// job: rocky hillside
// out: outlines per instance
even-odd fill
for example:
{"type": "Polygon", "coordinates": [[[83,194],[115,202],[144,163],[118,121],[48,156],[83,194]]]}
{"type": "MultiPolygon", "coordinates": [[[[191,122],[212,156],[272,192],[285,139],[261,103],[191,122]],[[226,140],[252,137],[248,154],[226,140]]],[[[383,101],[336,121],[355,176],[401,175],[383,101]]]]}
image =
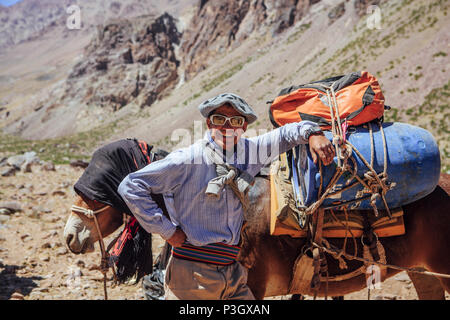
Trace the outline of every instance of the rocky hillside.
{"type": "Polygon", "coordinates": [[[123,0],[119,1],[101,0],[92,1],[84,0],[23,0],[12,7],[3,7],[0,11],[0,49],[9,48],[22,42],[27,41],[41,37],[50,32],[60,30],[64,32],[66,37],[70,37],[74,34],[66,26],[67,19],[74,12],[67,9],[74,5],[79,6],[80,12],[82,31],[86,33],[92,32],[96,25],[103,24],[107,21],[114,18],[130,18],[147,14],[160,14],[167,10],[173,14],[178,13],[180,9],[189,4],[190,1],[182,1],[186,3],[181,5],[180,0],[165,1],[165,2],[150,0],[123,0]]]}
{"type": "Polygon", "coordinates": [[[65,91],[68,95],[66,99],[80,99],[82,103],[98,105],[115,111],[137,98],[141,107],[150,106],[159,95],[167,89],[173,86],[177,78],[177,67],[179,63],[175,56],[174,47],[179,44],[180,35],[176,28],[174,18],[168,14],[157,17],[151,16],[143,16],[130,20],[120,20],[98,27],[97,35],[85,49],[85,59],[76,64],[69,75],[65,91]],[[129,76],[135,74],[134,78],[129,76]]]}
{"type": "MultiPolygon", "coordinates": [[[[13,76],[19,69],[8,65],[0,74],[0,124],[6,133],[18,135],[28,139],[43,138],[65,140],[86,140],[86,136],[98,135],[99,139],[92,149],[104,142],[123,137],[136,136],[170,150],[193,142],[194,120],[202,120],[195,107],[202,101],[218,93],[229,91],[242,95],[256,110],[260,118],[251,128],[251,135],[271,128],[268,118],[266,101],[273,99],[282,88],[357,70],[367,70],[377,76],[385,93],[386,103],[394,109],[386,113],[386,119],[417,124],[431,131],[439,142],[445,170],[449,169],[448,155],[450,146],[448,131],[449,37],[448,30],[450,21],[447,17],[450,1],[446,0],[350,0],[346,1],[314,0],[269,0],[233,1],[199,0],[195,6],[178,9],[179,15],[166,16],[172,26],[161,31],[156,38],[147,32],[149,27],[147,18],[115,20],[102,24],[94,30],[92,40],[84,40],[84,50],[70,50],[60,68],[41,70],[34,69],[34,79],[28,79],[29,72],[20,78],[21,86],[12,86],[19,80],[13,76]],[[163,45],[151,46],[150,39],[158,39],[163,45]]],[[[0,53],[0,65],[7,65],[6,61],[0,53]]]]}
{"type": "Polygon", "coordinates": [[[79,5],[81,17],[81,29],[69,30],[65,24],[69,16],[66,10],[69,2],[23,0],[12,7],[4,8],[0,30],[6,30],[11,41],[0,46],[0,126],[6,128],[6,132],[22,135],[27,138],[61,136],[81,130],[91,129],[97,125],[99,119],[107,118],[111,110],[116,110],[125,103],[136,99],[128,99],[127,95],[137,95],[136,90],[127,88],[118,91],[107,82],[112,81],[138,82],[137,91],[143,88],[150,93],[139,104],[148,104],[156,95],[148,86],[154,86],[157,92],[163,91],[169,84],[159,79],[169,77],[172,81],[176,76],[164,62],[160,68],[159,53],[171,63],[175,61],[173,52],[174,48],[169,46],[171,41],[180,41],[172,37],[177,32],[173,26],[175,22],[179,24],[178,29],[183,28],[183,19],[173,19],[187,9],[195,0],[174,0],[162,2],[153,0],[99,1],[70,1],[71,5],[79,5]],[[116,63],[124,65],[114,67],[115,55],[121,55],[120,50],[127,50],[128,41],[135,42],[132,54],[140,54],[148,50],[147,55],[154,55],[155,61],[139,61],[133,66],[119,57],[116,63]],[[154,40],[151,35],[145,35],[147,26],[151,29],[152,21],[166,12],[171,15],[171,26],[167,26],[169,42],[165,44],[165,27],[161,30],[148,30],[159,38],[154,40]],[[83,113],[83,107],[94,101],[101,107],[111,101],[113,105],[109,108],[91,108],[92,118],[87,120],[83,113]],[[100,60],[109,59],[109,72],[102,72],[91,65],[96,60],[100,60]],[[36,24],[26,19],[27,14],[43,23],[36,24]],[[157,68],[159,70],[157,77],[150,77],[157,68]],[[120,44],[114,51],[108,52],[116,43],[120,44]],[[81,79],[82,69],[87,70],[81,79]],[[99,95],[109,95],[106,100],[99,95]],[[83,80],[89,85],[84,88],[83,80]],[[105,91],[101,86],[110,88],[105,91]],[[167,74],[162,74],[164,67],[167,74]]]}
{"type": "Polygon", "coordinates": [[[53,134],[61,134],[65,132],[67,125],[61,126],[59,118],[62,112],[67,113],[69,118],[76,115],[80,125],[84,125],[83,118],[85,113],[90,109],[98,107],[97,111],[101,113],[115,111],[133,102],[141,107],[149,106],[159,97],[175,86],[178,77],[177,70],[178,62],[174,54],[175,46],[179,44],[180,36],[175,25],[175,19],[167,13],[159,17],[151,16],[142,16],[129,20],[113,20],[104,25],[99,25],[95,36],[85,48],[84,53],[84,58],[73,67],[65,82],[61,85],[55,86],[50,92],[50,98],[46,97],[37,102],[32,115],[22,118],[28,120],[28,126],[35,127],[39,124],[53,127],[53,134]]]}
{"type": "MultiPolygon", "coordinates": [[[[446,17],[450,2],[441,0],[427,1],[400,1],[321,1],[310,6],[306,14],[290,27],[274,37],[272,28],[256,29],[238,45],[224,50],[213,50],[208,57],[212,55],[210,62],[204,62],[207,58],[187,61],[184,66],[189,69],[190,61],[195,70],[202,70],[201,63],[207,65],[206,69],[198,73],[190,80],[176,89],[176,93],[152,106],[149,117],[141,120],[133,120],[132,124],[122,126],[130,128],[112,137],[119,137],[128,135],[143,136],[161,146],[176,148],[193,142],[194,120],[202,120],[196,109],[197,105],[206,99],[222,92],[231,91],[242,95],[256,110],[260,118],[252,128],[252,135],[270,127],[267,101],[273,99],[282,88],[358,70],[368,70],[378,77],[386,98],[386,104],[393,108],[386,113],[386,119],[392,121],[402,121],[421,126],[432,132],[440,146],[443,170],[450,170],[450,139],[448,132],[450,117],[448,103],[449,34],[447,30],[450,22],[446,17]],[[149,124],[153,130],[141,130],[144,123],[149,124]],[[179,127],[186,129],[181,137],[179,127]],[[163,131],[159,131],[161,124],[166,124],[163,131]]],[[[207,50],[228,41],[228,33],[212,36],[207,50]]],[[[207,12],[215,7],[207,2],[200,12],[207,12]]],[[[187,37],[187,30],[182,39],[182,46],[187,37]]],[[[201,41],[197,40],[198,45],[203,45],[201,41]]],[[[220,19],[220,15],[215,15],[216,19],[220,19]]]]}
{"type": "Polygon", "coordinates": [[[271,0],[233,1],[205,0],[200,3],[189,27],[183,36],[182,51],[182,56],[185,66],[186,77],[190,77],[207,68],[218,54],[228,52],[237,47],[254,32],[261,31],[268,32],[274,37],[293,25],[308,12],[310,5],[320,1],[302,0],[285,0],[279,1],[271,0]]]}
{"type": "MultiPolygon", "coordinates": [[[[321,0],[268,0],[234,1],[206,0],[201,2],[189,28],[185,31],[182,41],[182,57],[185,67],[185,75],[189,78],[212,64],[216,56],[230,51],[239,46],[254,33],[262,32],[274,38],[295,24],[309,13],[311,7],[321,0]]],[[[329,26],[345,13],[345,1],[322,1],[326,4],[338,4],[327,13],[329,26]]],[[[365,16],[368,6],[381,4],[381,0],[360,0],[352,2],[357,16],[365,16]]]]}
{"type": "Polygon", "coordinates": [[[45,97],[37,103],[33,115],[23,118],[29,121],[29,126],[33,127],[33,123],[52,126],[54,134],[61,134],[67,129],[65,125],[59,127],[59,117],[54,114],[65,112],[69,117],[76,116],[82,126],[84,114],[93,109],[99,114],[116,111],[132,102],[142,107],[151,105],[156,99],[175,86],[178,77],[177,70],[178,63],[174,51],[180,40],[180,35],[177,30],[174,18],[168,14],[157,17],[149,15],[127,20],[113,20],[104,25],[98,25],[96,34],[85,48],[82,59],[75,65],[62,85],[55,86],[50,92],[50,97],[45,97]]]}
{"type": "Polygon", "coordinates": [[[38,37],[43,30],[54,27],[58,24],[63,25],[64,18],[67,17],[65,10],[70,5],[71,1],[67,0],[47,0],[43,1],[33,0],[19,2],[14,7],[3,7],[0,11],[0,49],[4,49],[10,47],[34,37],[38,37]]]}

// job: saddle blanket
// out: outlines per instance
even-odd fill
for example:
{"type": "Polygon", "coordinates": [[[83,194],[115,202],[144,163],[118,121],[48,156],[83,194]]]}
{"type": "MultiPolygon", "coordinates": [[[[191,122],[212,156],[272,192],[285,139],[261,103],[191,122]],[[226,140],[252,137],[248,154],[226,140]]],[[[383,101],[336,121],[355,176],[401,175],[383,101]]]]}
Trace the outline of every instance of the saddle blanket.
{"type": "MultiPolygon", "coordinates": [[[[371,226],[378,237],[387,237],[401,235],[405,234],[405,230],[403,218],[403,211],[401,207],[399,208],[391,209],[391,218],[389,218],[384,210],[379,210],[379,216],[376,218],[371,210],[351,210],[345,211],[325,210],[322,233],[322,237],[329,238],[362,237],[364,226],[364,215],[366,215],[371,226]]],[[[287,235],[298,238],[303,237],[307,237],[307,228],[301,228],[299,221],[299,216],[296,210],[291,181],[286,176],[279,165],[275,163],[271,170],[270,181],[271,205],[270,228],[271,235],[287,235]]]]}

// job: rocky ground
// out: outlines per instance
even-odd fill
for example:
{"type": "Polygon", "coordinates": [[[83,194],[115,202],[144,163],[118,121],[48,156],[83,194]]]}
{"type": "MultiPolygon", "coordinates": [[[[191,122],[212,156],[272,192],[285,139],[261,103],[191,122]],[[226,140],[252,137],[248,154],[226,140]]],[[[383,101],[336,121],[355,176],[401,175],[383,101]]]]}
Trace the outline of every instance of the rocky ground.
{"type": "MultiPolygon", "coordinates": [[[[75,255],[69,252],[63,240],[63,229],[74,197],[73,184],[83,172],[83,168],[66,165],[39,164],[35,161],[10,175],[0,177],[0,240],[0,300],[14,299],[35,300],[60,300],[103,299],[103,278],[98,268],[100,257],[99,251],[83,255],[75,255]]],[[[371,299],[411,300],[418,299],[415,290],[406,273],[401,273],[381,284],[381,289],[371,290],[371,299]]],[[[130,284],[112,288],[108,281],[108,294],[110,299],[126,299],[141,300],[145,299],[140,283],[136,285],[130,284]]],[[[345,299],[367,299],[367,289],[345,296],[345,299]]],[[[159,253],[163,243],[159,237],[153,237],[154,254],[159,253]]],[[[289,299],[288,295],[269,299],[289,299]]],[[[106,241],[107,244],[113,236],[109,236],[106,241]]]]}

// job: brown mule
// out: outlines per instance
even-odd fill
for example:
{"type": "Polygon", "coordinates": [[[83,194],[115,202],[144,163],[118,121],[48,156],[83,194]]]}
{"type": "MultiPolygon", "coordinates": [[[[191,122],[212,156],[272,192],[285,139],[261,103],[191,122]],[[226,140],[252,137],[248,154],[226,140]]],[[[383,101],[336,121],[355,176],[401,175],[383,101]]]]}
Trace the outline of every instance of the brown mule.
{"type": "MultiPolygon", "coordinates": [[[[447,253],[450,249],[450,234],[448,230],[450,226],[450,206],[449,195],[450,175],[442,174],[439,186],[429,195],[424,198],[403,207],[406,235],[384,238],[380,238],[386,252],[387,263],[405,268],[418,267],[437,273],[450,274],[450,257],[447,253]]],[[[248,226],[246,232],[249,240],[243,247],[242,256],[245,263],[250,266],[248,282],[256,297],[260,299],[266,296],[293,294],[305,294],[312,295],[312,291],[304,292],[289,292],[289,286],[295,261],[305,243],[305,239],[297,239],[286,236],[269,236],[269,230],[270,198],[262,195],[269,195],[269,181],[260,178],[249,195],[253,204],[247,218],[248,226]]],[[[415,273],[409,273],[420,299],[445,299],[444,289],[450,293],[450,278],[437,278],[432,276],[415,273]]],[[[353,278],[337,282],[329,282],[327,292],[328,296],[341,296],[366,288],[366,279],[364,274],[353,278]]],[[[340,270],[337,260],[327,255],[329,276],[334,276],[350,272],[362,266],[362,262],[354,261],[346,261],[349,269],[344,271],[340,270]]],[[[343,239],[327,239],[332,245],[342,248],[343,239]]],[[[401,271],[388,268],[386,279],[401,271]]],[[[350,255],[354,252],[353,244],[350,240],[347,251],[350,255]]],[[[325,285],[321,285],[318,296],[325,296],[325,285]]],[[[358,252],[362,253],[362,244],[358,241],[358,252]]]]}
{"type": "MultiPolygon", "coordinates": [[[[419,267],[437,273],[450,274],[450,257],[447,253],[450,249],[450,214],[449,190],[450,182],[450,175],[442,174],[438,187],[429,195],[424,198],[403,207],[406,235],[380,239],[386,251],[387,263],[406,268],[419,267]]],[[[251,209],[246,217],[248,242],[244,244],[241,256],[249,267],[248,283],[257,299],[269,296],[292,294],[313,294],[310,292],[289,292],[289,286],[295,261],[305,243],[305,239],[297,239],[286,236],[270,236],[269,231],[269,214],[270,210],[269,181],[263,178],[258,178],[250,192],[251,209]]],[[[94,222],[80,214],[72,212],[66,224],[64,236],[69,249],[75,253],[83,253],[93,251],[93,245],[98,239],[94,222]]],[[[420,299],[445,299],[444,290],[450,293],[450,279],[414,273],[409,273],[420,299]]],[[[350,279],[328,284],[327,295],[332,296],[341,296],[366,288],[366,279],[364,274],[350,279]]],[[[100,213],[97,217],[102,235],[106,237],[122,225],[122,213],[112,207],[100,213]]],[[[327,255],[329,275],[333,276],[346,273],[360,267],[363,263],[353,260],[347,262],[348,270],[342,271],[335,259],[327,255]]],[[[100,205],[78,196],[75,205],[95,210],[100,205]]],[[[343,239],[329,239],[329,243],[342,248],[343,239]]],[[[386,279],[401,271],[388,268],[386,279]]],[[[321,285],[318,296],[325,296],[325,286],[321,285]]],[[[353,244],[349,241],[347,252],[353,253],[353,244]]],[[[362,245],[357,241],[358,252],[362,252],[362,245]]]]}

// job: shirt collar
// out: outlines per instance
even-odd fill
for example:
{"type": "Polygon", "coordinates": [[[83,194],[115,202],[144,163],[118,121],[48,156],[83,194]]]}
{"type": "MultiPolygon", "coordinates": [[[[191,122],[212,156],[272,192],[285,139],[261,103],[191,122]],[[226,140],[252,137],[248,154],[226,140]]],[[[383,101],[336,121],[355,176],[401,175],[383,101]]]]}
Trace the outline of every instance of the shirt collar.
{"type": "MultiPolygon", "coordinates": [[[[227,155],[230,155],[225,152],[224,152],[223,148],[218,145],[214,140],[211,135],[210,130],[206,130],[204,138],[205,139],[209,142],[211,143],[214,148],[215,149],[223,153],[223,160],[228,163],[230,163],[229,158],[227,160],[227,155]]],[[[238,143],[235,147],[233,153],[233,159],[232,163],[236,163],[237,161],[237,152],[236,152],[238,148],[237,147],[241,142],[242,144],[242,137],[238,142],[238,143]]]]}

